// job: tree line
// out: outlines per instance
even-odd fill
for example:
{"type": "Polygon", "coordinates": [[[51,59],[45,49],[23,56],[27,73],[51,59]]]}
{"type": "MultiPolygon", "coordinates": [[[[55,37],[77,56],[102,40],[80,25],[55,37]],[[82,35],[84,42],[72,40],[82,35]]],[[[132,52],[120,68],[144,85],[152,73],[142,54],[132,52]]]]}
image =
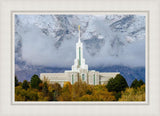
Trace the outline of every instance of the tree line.
{"type": "Polygon", "coordinates": [[[111,78],[106,85],[90,85],[85,82],[81,81],[81,80],[72,84],[69,82],[65,82],[62,88],[58,83],[51,84],[46,81],[42,82],[38,76],[39,75],[34,75],[32,76],[30,81],[24,80],[23,82],[19,82],[17,77],[15,75],[15,101],[145,101],[145,83],[141,80],[138,81],[136,78],[132,83],[130,87],[128,85],[125,79],[122,75],[118,74],[115,78],[111,78]]]}

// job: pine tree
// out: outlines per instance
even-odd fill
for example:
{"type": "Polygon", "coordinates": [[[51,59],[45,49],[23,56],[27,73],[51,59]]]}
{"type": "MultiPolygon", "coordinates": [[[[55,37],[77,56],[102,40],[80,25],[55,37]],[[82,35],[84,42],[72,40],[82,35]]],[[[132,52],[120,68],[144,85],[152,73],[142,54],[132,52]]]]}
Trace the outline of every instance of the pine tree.
{"type": "Polygon", "coordinates": [[[29,88],[29,84],[28,84],[27,80],[24,80],[22,86],[23,89],[27,90],[29,88]]]}
{"type": "Polygon", "coordinates": [[[125,79],[122,75],[118,74],[118,76],[117,74],[115,78],[111,78],[108,82],[108,85],[107,83],[106,87],[110,93],[112,91],[113,92],[117,92],[124,91],[126,87],[127,89],[128,85],[125,79]]]}
{"type": "Polygon", "coordinates": [[[144,84],[146,84],[142,81],[144,80],[139,80],[139,87],[144,84]]]}
{"type": "Polygon", "coordinates": [[[118,74],[118,76],[117,74],[115,78],[111,78],[108,82],[107,86],[106,84],[106,88],[107,88],[109,92],[114,92],[114,95],[117,101],[121,96],[121,91],[124,91],[127,87],[128,89],[128,85],[125,79],[122,75],[118,74]]]}
{"type": "Polygon", "coordinates": [[[39,89],[39,84],[42,82],[38,76],[39,75],[33,75],[31,79],[31,88],[39,89]]]}
{"type": "Polygon", "coordinates": [[[18,82],[17,76],[15,76],[15,87],[19,85],[18,82]]]}
{"type": "Polygon", "coordinates": [[[144,84],[145,83],[141,80],[138,81],[136,78],[132,83],[131,86],[131,88],[137,88],[144,84]]]}

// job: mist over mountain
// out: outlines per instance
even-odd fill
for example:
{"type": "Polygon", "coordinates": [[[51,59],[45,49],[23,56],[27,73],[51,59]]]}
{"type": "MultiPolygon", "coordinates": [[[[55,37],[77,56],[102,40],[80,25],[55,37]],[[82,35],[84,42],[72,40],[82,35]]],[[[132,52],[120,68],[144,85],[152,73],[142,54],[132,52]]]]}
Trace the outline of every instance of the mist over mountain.
{"type": "Polygon", "coordinates": [[[145,20],[145,16],[141,15],[15,15],[15,70],[16,74],[20,80],[29,79],[32,74],[38,74],[42,72],[62,72],[67,69],[70,69],[74,62],[76,55],[75,47],[78,40],[78,25],[81,25],[81,40],[83,43],[84,57],[86,60],[86,64],[88,64],[90,69],[94,68],[94,69],[105,72],[111,71],[114,72],[119,71],[125,75],[128,83],[135,78],[146,80],[145,79],[145,20]],[[103,66],[104,70],[100,70],[103,66]]]}

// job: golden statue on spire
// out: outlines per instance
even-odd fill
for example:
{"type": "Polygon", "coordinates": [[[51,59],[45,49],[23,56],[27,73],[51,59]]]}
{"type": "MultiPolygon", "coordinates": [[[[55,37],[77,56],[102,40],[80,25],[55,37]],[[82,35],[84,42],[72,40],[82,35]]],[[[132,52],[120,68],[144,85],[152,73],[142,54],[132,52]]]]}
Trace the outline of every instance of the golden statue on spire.
{"type": "Polygon", "coordinates": [[[78,25],[78,29],[80,32],[80,25],[78,25]]]}

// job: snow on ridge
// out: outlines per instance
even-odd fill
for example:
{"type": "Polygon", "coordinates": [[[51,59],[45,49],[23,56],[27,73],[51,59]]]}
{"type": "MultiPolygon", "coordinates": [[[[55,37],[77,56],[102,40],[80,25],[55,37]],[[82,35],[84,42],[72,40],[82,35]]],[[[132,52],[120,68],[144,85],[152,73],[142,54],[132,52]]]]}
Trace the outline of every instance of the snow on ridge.
{"type": "MultiPolygon", "coordinates": [[[[60,16],[62,15],[17,15],[16,31],[17,35],[15,39],[16,39],[16,48],[23,49],[15,54],[21,54],[23,55],[16,55],[16,59],[24,60],[33,65],[37,65],[41,62],[43,62],[39,65],[54,66],[52,65],[58,66],[58,61],[54,57],[62,56],[60,54],[54,55],[55,52],[59,52],[66,55],[67,50],[70,51],[70,55],[75,53],[73,52],[74,46],[78,39],[78,31],[77,26],[81,24],[81,39],[84,43],[84,53],[86,57],[86,60],[90,66],[93,62],[97,62],[97,65],[101,64],[107,60],[106,65],[110,62],[114,64],[122,64],[129,65],[126,63],[130,63],[130,65],[134,65],[127,61],[125,62],[123,59],[123,55],[129,54],[130,55],[129,58],[137,58],[131,56],[134,54],[131,54],[125,49],[131,48],[132,44],[136,46],[138,42],[145,40],[145,17],[143,16],[135,15],[130,18],[125,18],[130,15],[107,15],[101,16],[95,15],[97,16],[91,15],[69,15],[71,16],[66,15],[60,16]],[[39,58],[31,52],[38,52],[38,48],[48,52],[42,53],[37,54],[44,56],[48,55],[49,58],[38,59],[40,60],[38,61],[35,59],[39,58]],[[33,34],[34,30],[33,29],[37,30],[37,35],[43,35],[41,36],[36,36],[40,38],[35,38],[33,44],[31,36],[28,36],[31,38],[26,38],[26,34],[33,34]],[[33,46],[32,50],[28,50],[32,53],[25,53],[22,51],[29,49],[30,46],[33,46]],[[101,21],[102,25],[100,28],[96,25],[101,21]],[[27,60],[31,55],[33,57],[31,62],[31,59],[27,60]],[[91,44],[87,44],[84,42],[94,42],[91,44]],[[112,30],[110,26],[114,23],[114,25],[112,30]],[[26,56],[22,58],[18,58],[22,56],[26,56]],[[49,44],[44,46],[44,43],[49,44]],[[118,27],[118,30],[114,27],[118,27]],[[88,60],[90,58],[93,60],[88,60]],[[111,61],[114,60],[114,62],[111,61]]],[[[68,57],[67,62],[61,62],[69,66],[70,66],[75,56],[71,56],[71,58],[68,57]]],[[[145,65],[142,63],[137,62],[141,65],[145,65]]],[[[143,61],[144,56],[142,56],[143,61]]],[[[143,48],[142,51],[143,53],[143,48]]],[[[134,52],[137,50],[133,51],[134,52]]]]}

